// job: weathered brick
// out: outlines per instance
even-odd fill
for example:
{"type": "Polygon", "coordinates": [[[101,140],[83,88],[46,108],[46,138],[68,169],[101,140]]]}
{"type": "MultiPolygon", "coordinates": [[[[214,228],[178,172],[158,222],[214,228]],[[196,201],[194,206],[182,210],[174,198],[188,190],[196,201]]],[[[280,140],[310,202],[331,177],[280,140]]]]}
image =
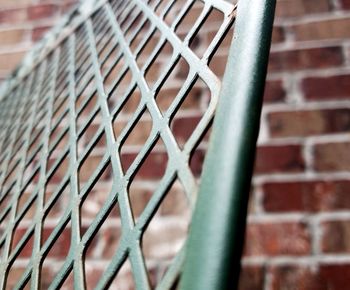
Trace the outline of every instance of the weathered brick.
{"type": "Polygon", "coordinates": [[[91,219],[94,219],[99,212],[103,206],[107,198],[110,193],[112,185],[111,182],[103,182],[102,184],[101,180],[97,180],[97,184],[95,184],[92,190],[88,192],[87,196],[82,205],[81,206],[81,217],[82,221],[85,221],[91,223],[91,219]]]}
{"type": "Polygon", "coordinates": [[[206,150],[202,149],[199,149],[195,150],[191,158],[190,163],[190,167],[194,175],[198,177],[201,175],[203,165],[205,156],[206,154],[206,150]]]}
{"type": "MultiPolygon", "coordinates": [[[[69,251],[71,239],[71,228],[67,226],[66,226],[58,236],[47,255],[47,258],[55,258],[59,261],[64,261],[69,251]]],[[[52,227],[47,226],[47,227],[43,229],[42,237],[43,243],[44,244],[53,232],[54,228],[52,227]]]]}
{"type": "Polygon", "coordinates": [[[88,156],[88,157],[83,163],[79,170],[79,181],[81,187],[82,185],[82,184],[88,181],[91,177],[95,171],[102,160],[103,155],[91,155],[93,156],[88,156]]]}
{"type": "MultiPolygon", "coordinates": [[[[68,167],[69,165],[69,161],[67,157],[65,157],[55,169],[54,173],[52,175],[49,180],[48,184],[52,185],[54,184],[58,184],[62,181],[63,177],[67,174],[68,167]]],[[[53,167],[55,163],[56,165],[57,159],[53,159],[49,161],[48,167],[51,171],[51,167],[52,169],[53,167]]]]}
{"type": "MultiPolygon", "coordinates": [[[[308,290],[312,289],[323,290],[329,289],[326,281],[322,279],[321,274],[317,270],[310,267],[306,265],[279,265],[270,267],[269,272],[271,275],[271,290],[289,289],[308,290]]],[[[339,289],[337,288],[329,288],[332,289],[339,289]]]]}
{"type": "Polygon", "coordinates": [[[320,272],[320,278],[322,282],[324,289],[343,289],[345,284],[346,286],[348,282],[348,278],[350,275],[350,266],[348,263],[344,262],[345,263],[338,263],[330,264],[332,263],[326,264],[327,263],[321,264],[319,272],[320,272]]]}
{"type": "MultiPolygon", "coordinates": [[[[122,146],[122,150],[127,149],[127,147],[134,146],[140,146],[144,145],[149,137],[152,127],[152,120],[149,114],[145,115],[144,113],[143,117],[145,117],[140,119],[127,137],[124,144],[122,146]]],[[[116,122],[113,124],[114,132],[116,137],[119,137],[120,133],[124,130],[128,122],[116,122]]]]}
{"type": "Polygon", "coordinates": [[[263,206],[265,211],[270,212],[289,212],[293,211],[314,212],[340,210],[346,210],[350,209],[350,181],[345,180],[341,181],[308,181],[302,182],[298,181],[294,182],[272,182],[264,184],[263,189],[264,193],[263,198],[263,206]]]}
{"type": "MultiPolygon", "coordinates": [[[[29,227],[21,227],[16,229],[14,233],[11,248],[11,252],[14,253],[14,251],[18,245],[22,240],[25,233],[27,232],[28,228],[29,227]]],[[[33,235],[30,236],[30,237],[19,252],[19,258],[28,258],[32,255],[33,245],[33,235]]]]}
{"type": "Polygon", "coordinates": [[[32,32],[32,36],[31,37],[33,41],[37,41],[41,39],[44,35],[51,27],[52,26],[40,26],[38,27],[34,27],[32,32]]]}
{"type": "Polygon", "coordinates": [[[19,9],[16,8],[12,9],[8,9],[0,10],[0,22],[1,24],[6,23],[8,24],[21,23],[25,21],[27,17],[27,13],[26,9],[18,8],[19,9]]]}
{"type": "Polygon", "coordinates": [[[202,117],[200,114],[199,116],[185,117],[179,117],[174,119],[171,127],[174,136],[180,146],[183,147],[194,131],[200,121],[202,117]]]}
{"type": "MultiPolygon", "coordinates": [[[[151,152],[151,153],[138,171],[137,173],[140,178],[149,179],[158,179],[162,177],[165,171],[167,163],[168,158],[167,153],[159,152],[151,152]]],[[[121,155],[121,163],[122,161],[124,171],[126,171],[130,166],[135,159],[137,155],[133,153],[126,153],[121,155]]]]}
{"type": "Polygon", "coordinates": [[[51,265],[45,265],[45,268],[44,265],[41,269],[41,273],[40,280],[41,289],[48,289],[55,276],[55,271],[53,271],[53,266],[51,265]]]}
{"type": "Polygon", "coordinates": [[[6,289],[14,289],[16,285],[22,276],[25,270],[25,266],[21,265],[20,264],[19,262],[15,262],[10,268],[6,282],[6,289]]]}
{"type": "Polygon", "coordinates": [[[180,249],[185,239],[187,231],[187,226],[184,226],[180,221],[172,223],[173,222],[163,222],[158,220],[153,223],[151,222],[147,228],[143,236],[142,241],[142,247],[144,255],[146,259],[157,259],[172,258],[180,249]]]}
{"type": "Polygon", "coordinates": [[[284,28],[280,26],[274,26],[272,36],[272,43],[280,43],[284,41],[285,39],[285,35],[284,28]]]}
{"type": "Polygon", "coordinates": [[[302,155],[302,149],[300,145],[269,146],[258,146],[255,168],[255,172],[258,174],[264,173],[283,172],[301,172],[304,168],[304,161],[302,155]]]}
{"type": "Polygon", "coordinates": [[[243,266],[241,270],[239,285],[239,290],[263,290],[264,288],[264,277],[265,271],[264,267],[258,266],[243,266]]]}
{"type": "Polygon", "coordinates": [[[276,13],[276,17],[290,17],[301,16],[309,14],[326,12],[330,11],[331,7],[330,2],[326,0],[281,0],[277,2],[276,13]]]}
{"type": "Polygon", "coordinates": [[[70,11],[78,2],[78,0],[64,0],[66,1],[61,1],[61,5],[62,13],[66,13],[70,11]]]}
{"type": "Polygon", "coordinates": [[[321,246],[324,253],[350,253],[350,220],[332,220],[323,222],[321,226],[322,230],[322,237],[321,246]]]}
{"type": "Polygon", "coordinates": [[[248,224],[246,235],[245,256],[269,256],[288,255],[297,256],[310,254],[310,235],[308,227],[305,223],[299,222],[269,223],[248,224]]]}
{"type": "Polygon", "coordinates": [[[1,46],[2,45],[18,44],[21,43],[23,41],[28,31],[24,29],[14,29],[10,30],[4,30],[0,31],[1,46]]]}
{"type": "Polygon", "coordinates": [[[350,74],[342,74],[340,75],[336,75],[324,77],[311,77],[305,78],[302,82],[302,88],[307,99],[317,100],[336,99],[345,99],[350,97],[350,74]]]}
{"type": "Polygon", "coordinates": [[[13,52],[9,53],[6,53],[0,54],[0,70],[6,71],[10,71],[14,69],[20,62],[25,54],[25,52],[13,52]]]}
{"type": "Polygon", "coordinates": [[[289,50],[285,51],[273,52],[270,54],[269,67],[269,71],[273,72],[280,71],[293,71],[305,69],[311,69],[332,67],[341,65],[343,62],[342,48],[338,46],[333,47],[328,47],[305,49],[289,50]]]}
{"type": "Polygon", "coordinates": [[[319,144],[315,145],[314,152],[315,156],[314,165],[316,171],[324,172],[325,171],[346,171],[350,170],[350,156],[349,152],[350,148],[350,142],[338,142],[336,143],[331,143],[319,144]]]}
{"type": "Polygon", "coordinates": [[[40,4],[36,5],[28,7],[28,19],[31,20],[35,20],[47,18],[55,16],[55,15],[58,11],[59,6],[52,4],[40,4]]]}
{"type": "Polygon", "coordinates": [[[314,21],[306,23],[298,24],[293,27],[293,31],[295,35],[296,40],[302,41],[311,40],[341,39],[348,38],[350,37],[350,31],[348,28],[350,24],[350,18],[343,18],[341,19],[333,19],[318,21],[314,21]]]}
{"type": "Polygon", "coordinates": [[[101,230],[99,234],[104,242],[104,246],[101,253],[101,257],[105,258],[106,259],[110,259],[114,256],[120,242],[121,234],[121,230],[120,226],[114,226],[112,227],[106,228],[102,230],[101,230]]]}
{"type": "Polygon", "coordinates": [[[350,0],[340,0],[342,7],[342,8],[346,9],[350,9],[350,0]]]}
{"type": "Polygon", "coordinates": [[[282,80],[274,80],[272,81],[266,81],[264,97],[264,100],[266,103],[283,101],[285,97],[286,93],[285,89],[284,89],[282,80]]]}
{"type": "Polygon", "coordinates": [[[161,215],[166,216],[176,216],[181,219],[181,218],[188,217],[190,212],[189,203],[189,202],[181,184],[178,180],[173,185],[165,197],[161,205],[159,210],[161,215]]]}
{"type": "Polygon", "coordinates": [[[137,218],[141,215],[152,196],[154,192],[152,190],[139,187],[137,187],[132,184],[129,190],[129,197],[132,210],[132,212],[135,218],[137,218]]]}
{"type": "Polygon", "coordinates": [[[306,136],[328,134],[333,133],[348,132],[350,128],[350,109],[344,109],[334,109],[322,110],[275,112],[269,114],[268,117],[270,133],[272,137],[283,137],[306,136]]]}
{"type": "MultiPolygon", "coordinates": [[[[205,96],[205,89],[203,89],[199,87],[193,87],[185,99],[181,106],[181,109],[186,110],[190,110],[199,109],[200,105],[203,100],[205,96]]],[[[162,112],[166,112],[175,99],[177,95],[179,92],[179,88],[168,88],[164,87],[166,88],[161,89],[159,93],[157,94],[156,99],[157,104],[162,112]]]]}
{"type": "Polygon", "coordinates": [[[14,6],[14,1],[12,0],[0,0],[0,6],[2,7],[13,6],[11,7],[19,5],[17,6],[20,6],[29,4],[33,1],[29,0],[16,0],[16,2],[14,6]]]}

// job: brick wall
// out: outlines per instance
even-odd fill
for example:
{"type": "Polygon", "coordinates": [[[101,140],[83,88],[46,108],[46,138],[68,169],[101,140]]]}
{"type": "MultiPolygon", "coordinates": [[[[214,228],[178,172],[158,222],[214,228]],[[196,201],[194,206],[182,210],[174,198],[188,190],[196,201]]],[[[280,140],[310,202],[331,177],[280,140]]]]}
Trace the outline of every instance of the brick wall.
{"type": "Polygon", "coordinates": [[[277,8],[273,43],[271,53],[268,78],[254,181],[254,192],[251,200],[249,221],[245,254],[242,289],[345,289],[348,281],[350,265],[349,247],[350,193],[349,171],[350,167],[349,148],[350,110],[350,49],[349,44],[350,2],[345,0],[279,0],[277,8]]]}
{"type": "Polygon", "coordinates": [[[0,0],[0,79],[3,79],[18,63],[23,57],[26,51],[28,51],[35,42],[39,40],[46,31],[55,24],[62,14],[63,14],[73,6],[78,0],[0,0]]]}
{"type": "MultiPolygon", "coordinates": [[[[350,133],[350,0],[278,0],[275,25],[256,165],[256,173],[254,178],[241,283],[241,290],[314,289],[345,289],[350,276],[350,133]]],[[[74,1],[0,0],[0,77],[5,76],[28,50],[74,1]]],[[[159,212],[161,222],[150,225],[149,234],[144,237],[145,257],[150,263],[150,271],[154,280],[164,268],[156,271],[152,263],[159,258],[171,258],[181,242],[187,226],[186,220],[177,221],[176,215],[187,215],[188,209],[181,196],[181,185],[175,183],[170,194],[159,212]]],[[[88,250],[85,267],[89,278],[88,285],[94,285],[118,245],[120,234],[120,226],[114,227],[113,220],[118,224],[119,212],[111,212],[109,222],[102,228],[88,250]]],[[[166,156],[161,151],[162,144],[158,144],[157,149],[149,159],[145,170],[139,172],[140,179],[131,190],[139,198],[132,200],[136,218],[144,208],[157,184],[143,180],[163,175],[166,156]]],[[[179,138],[179,143],[184,142],[200,117],[200,112],[192,112],[204,103],[195,97],[184,108],[190,109],[174,121],[173,128],[179,138]]],[[[109,190],[108,168],[106,174],[82,208],[85,229],[96,215],[96,209],[104,203],[103,193],[109,190]]],[[[128,166],[134,159],[140,144],[148,137],[150,119],[145,115],[140,126],[135,128],[123,154],[124,166],[128,166]]],[[[48,262],[42,266],[48,283],[60,266],[56,258],[66,255],[71,233],[67,230],[60,237],[60,243],[50,250],[48,262]]],[[[81,176],[82,181],[91,176],[88,168],[95,168],[100,161],[95,151],[83,166],[86,177],[81,176]]],[[[211,66],[218,74],[222,73],[226,50],[222,50],[211,66]]],[[[46,227],[48,237],[63,204],[59,208],[51,210],[46,227]]],[[[53,178],[52,187],[60,181],[66,169],[64,163],[53,178]]],[[[198,154],[193,162],[193,170],[199,173],[202,155],[198,154]]],[[[9,275],[14,280],[23,272],[19,264],[9,275]]],[[[134,288],[125,279],[122,289],[134,288]]],[[[115,133],[126,125],[114,124],[115,133]]],[[[24,249],[21,254],[24,259],[30,255],[24,249]]],[[[128,266],[126,266],[123,276],[128,277],[128,266]]],[[[90,139],[88,135],[81,139],[83,143],[90,139]]],[[[47,194],[54,189],[49,186],[47,194]]],[[[29,211],[28,220],[32,216],[29,211]]]]}

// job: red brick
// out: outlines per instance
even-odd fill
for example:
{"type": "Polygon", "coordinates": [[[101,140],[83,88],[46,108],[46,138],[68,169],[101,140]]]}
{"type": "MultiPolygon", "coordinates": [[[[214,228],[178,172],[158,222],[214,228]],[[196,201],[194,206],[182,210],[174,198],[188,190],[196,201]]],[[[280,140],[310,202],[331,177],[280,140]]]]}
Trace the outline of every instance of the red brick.
{"type": "Polygon", "coordinates": [[[20,62],[25,54],[24,52],[14,52],[12,53],[8,53],[0,54],[0,70],[9,71],[14,69],[20,62]]]}
{"type": "Polygon", "coordinates": [[[342,75],[336,75],[324,77],[311,77],[307,78],[302,81],[302,88],[307,99],[317,100],[317,99],[321,100],[332,99],[344,99],[350,97],[350,74],[344,74],[342,75]]]}
{"type": "Polygon", "coordinates": [[[96,170],[101,161],[103,156],[99,155],[95,156],[88,156],[88,157],[83,163],[79,170],[79,182],[81,187],[79,188],[82,188],[82,184],[88,181],[94,173],[96,170]]]}
{"type": "Polygon", "coordinates": [[[302,157],[302,150],[301,146],[297,145],[283,145],[281,146],[264,146],[258,147],[255,168],[255,172],[259,174],[263,173],[286,172],[301,172],[304,168],[304,161],[302,157]]]}
{"type": "Polygon", "coordinates": [[[280,26],[274,26],[272,36],[272,43],[280,43],[284,41],[285,39],[284,28],[280,26]]]}
{"type": "Polygon", "coordinates": [[[350,276],[350,265],[345,263],[343,264],[322,264],[319,271],[320,273],[320,278],[322,282],[324,289],[336,289],[334,290],[340,289],[344,289],[344,285],[348,285],[348,279],[350,276]],[[327,286],[327,288],[324,287],[327,286]]]}
{"type": "Polygon", "coordinates": [[[137,218],[141,215],[152,196],[154,192],[151,190],[143,188],[138,187],[133,184],[132,184],[129,190],[129,197],[133,215],[136,219],[137,218]]]}
{"type": "Polygon", "coordinates": [[[264,288],[264,278],[265,270],[263,267],[259,266],[243,266],[242,270],[241,271],[239,285],[239,290],[263,290],[264,288]]]}
{"type": "MultiPolygon", "coordinates": [[[[202,88],[198,87],[193,87],[190,91],[186,97],[185,101],[183,102],[181,106],[181,110],[198,110],[203,100],[206,96],[206,90],[202,88]]],[[[162,112],[166,112],[166,111],[170,106],[176,97],[179,91],[179,87],[173,88],[169,88],[163,87],[157,95],[156,97],[156,101],[158,106],[162,112]]]]}
{"type": "Polygon", "coordinates": [[[222,77],[224,74],[227,62],[227,55],[215,55],[212,59],[210,63],[210,69],[218,76],[222,77]]]}
{"type": "Polygon", "coordinates": [[[350,210],[350,181],[342,180],[344,181],[326,181],[292,182],[285,182],[267,183],[263,185],[264,196],[263,199],[263,206],[265,211],[270,212],[289,212],[294,211],[313,212],[339,210],[350,210]]]}
{"type": "MultiPolygon", "coordinates": [[[[53,184],[59,184],[67,173],[69,165],[69,158],[67,157],[65,157],[59,164],[56,168],[54,172],[50,178],[48,184],[52,185],[53,184]]],[[[57,159],[53,159],[49,161],[48,168],[52,169],[54,165],[57,161],[57,159]]]]}
{"type": "MultiPolygon", "coordinates": [[[[17,262],[15,260],[15,262],[10,268],[6,282],[6,289],[13,289],[17,288],[15,287],[18,282],[22,276],[25,271],[25,266],[21,265],[17,262]]],[[[26,289],[28,289],[27,287],[26,289]]]]}
{"type": "Polygon", "coordinates": [[[32,39],[33,41],[37,41],[40,40],[51,27],[52,26],[41,26],[39,27],[35,27],[32,32],[32,39]]]}
{"type": "Polygon", "coordinates": [[[271,277],[271,290],[289,289],[308,290],[319,290],[334,289],[332,288],[327,288],[327,284],[324,284],[321,278],[319,273],[307,266],[297,265],[282,265],[280,266],[272,266],[269,270],[271,277]]]}
{"type": "Polygon", "coordinates": [[[314,153],[315,155],[315,170],[320,172],[327,171],[346,171],[350,170],[350,142],[345,142],[343,143],[339,142],[337,143],[333,143],[319,144],[315,145],[314,153]]]}
{"type": "Polygon", "coordinates": [[[325,253],[350,253],[350,220],[335,220],[325,222],[321,225],[322,227],[322,242],[321,240],[322,251],[325,253]]]}
{"type": "Polygon", "coordinates": [[[350,9],[350,0],[340,0],[342,7],[342,8],[346,9],[350,9]]]}
{"type": "MultiPolygon", "coordinates": [[[[152,127],[152,121],[151,117],[147,112],[146,118],[143,117],[145,117],[145,112],[142,117],[136,124],[130,132],[130,133],[126,139],[122,146],[122,148],[123,152],[127,148],[131,146],[143,146],[146,142],[150,135],[152,127]]],[[[113,127],[115,135],[119,137],[120,133],[124,130],[127,125],[127,122],[114,122],[113,127]]]]}
{"type": "Polygon", "coordinates": [[[26,20],[27,16],[27,13],[25,9],[18,8],[20,9],[8,9],[0,10],[0,23],[7,23],[11,24],[18,23],[22,23],[26,20]]]}
{"type": "Polygon", "coordinates": [[[267,81],[265,86],[264,101],[268,103],[283,101],[285,97],[286,93],[285,89],[284,89],[282,80],[274,80],[272,81],[267,81]]]}
{"type": "MultiPolygon", "coordinates": [[[[12,0],[0,0],[0,5],[1,7],[12,6],[13,8],[14,4],[14,1],[12,0]]],[[[16,0],[15,5],[18,6],[16,5],[20,6],[24,5],[29,4],[33,1],[30,0],[16,0]]]]}
{"type": "MultiPolygon", "coordinates": [[[[103,258],[111,259],[114,255],[120,243],[121,234],[121,230],[120,227],[115,227],[111,228],[111,227],[108,229],[99,230],[102,232],[100,233],[99,233],[101,237],[104,242],[104,246],[102,250],[101,254],[103,258]]],[[[101,246],[97,240],[96,246],[101,247],[101,246]]]]}
{"type": "MultiPolygon", "coordinates": [[[[65,258],[68,252],[70,247],[71,235],[71,228],[67,227],[65,227],[53,245],[49,252],[48,257],[53,258],[53,257],[58,258],[62,260],[65,258]]],[[[43,229],[43,236],[42,238],[45,243],[52,233],[54,229],[55,228],[49,227],[47,227],[43,229]]]]}
{"type": "Polygon", "coordinates": [[[350,31],[348,28],[350,25],[350,18],[345,18],[341,19],[334,19],[319,21],[315,21],[307,23],[300,24],[293,27],[293,31],[295,35],[296,40],[304,41],[309,40],[315,40],[338,39],[350,38],[350,31]]]}
{"type": "Polygon", "coordinates": [[[62,13],[66,13],[70,11],[79,1],[77,0],[66,0],[64,1],[60,1],[61,9],[62,9],[62,13]]]}
{"type": "Polygon", "coordinates": [[[280,71],[293,71],[305,69],[312,69],[332,67],[341,65],[343,62],[342,48],[337,46],[333,47],[328,47],[318,48],[304,49],[290,50],[286,51],[272,52],[270,55],[269,67],[269,71],[273,72],[280,71]]]}
{"type": "Polygon", "coordinates": [[[200,121],[202,117],[202,115],[198,115],[200,116],[184,117],[175,117],[172,123],[172,131],[176,140],[181,147],[185,144],[192,134],[200,121]]]}
{"type": "MultiPolygon", "coordinates": [[[[85,265],[84,265],[86,284],[86,289],[89,290],[95,289],[104,272],[105,268],[104,270],[105,267],[101,267],[103,268],[101,269],[97,267],[93,260],[91,261],[85,261],[85,265]]],[[[110,284],[110,289],[113,289],[114,284],[112,284],[111,286],[110,284]]],[[[72,285],[70,289],[71,289],[75,286],[72,285]]],[[[132,279],[132,276],[129,277],[127,277],[132,279]]],[[[125,282],[128,283],[128,281],[125,282]]]]}
{"type": "Polygon", "coordinates": [[[190,163],[190,167],[194,175],[198,177],[201,175],[203,165],[205,156],[206,154],[206,150],[200,149],[196,149],[198,150],[195,150],[191,158],[190,163]]]}
{"type": "Polygon", "coordinates": [[[285,18],[286,17],[290,17],[301,16],[314,13],[320,13],[330,11],[331,7],[329,1],[325,0],[281,0],[277,2],[276,12],[276,16],[285,18]]]}
{"type": "Polygon", "coordinates": [[[0,33],[1,45],[12,44],[17,44],[23,41],[27,32],[27,30],[23,29],[14,29],[12,30],[4,30],[0,31],[0,33]]]}
{"type": "Polygon", "coordinates": [[[344,286],[348,284],[348,278],[350,274],[350,265],[346,264],[321,264],[316,268],[311,266],[285,265],[271,267],[270,271],[271,275],[271,290],[289,289],[308,290],[327,290],[329,289],[340,290],[344,289],[344,286]]]}
{"type": "Polygon", "coordinates": [[[272,137],[295,137],[308,136],[344,132],[348,132],[350,128],[350,109],[330,109],[328,110],[298,111],[278,112],[273,112],[268,115],[270,133],[272,137]]]}
{"type": "MultiPolygon", "coordinates": [[[[29,229],[26,227],[22,227],[24,228],[17,228],[14,233],[11,248],[11,253],[14,253],[14,251],[20,242],[22,241],[23,237],[27,231],[29,229]]],[[[33,235],[30,236],[30,237],[24,245],[24,246],[19,252],[19,258],[27,258],[31,257],[33,248],[33,235]]]]}
{"type": "Polygon", "coordinates": [[[41,4],[29,7],[28,8],[28,19],[31,20],[36,20],[48,18],[54,16],[58,11],[58,6],[53,4],[41,4]]]}
{"type": "MultiPolygon", "coordinates": [[[[147,158],[147,162],[143,163],[143,164],[140,169],[137,173],[140,178],[151,179],[158,179],[162,177],[165,171],[167,164],[167,153],[157,152],[152,152],[147,158]]],[[[126,154],[122,154],[121,159],[123,166],[124,170],[126,171],[130,166],[135,159],[137,155],[133,153],[124,153],[126,154]]]]}
{"type": "Polygon", "coordinates": [[[246,236],[245,255],[250,256],[266,256],[291,255],[295,256],[306,255],[310,253],[310,235],[309,230],[306,224],[301,222],[285,222],[283,223],[268,223],[248,224],[246,236]]]}

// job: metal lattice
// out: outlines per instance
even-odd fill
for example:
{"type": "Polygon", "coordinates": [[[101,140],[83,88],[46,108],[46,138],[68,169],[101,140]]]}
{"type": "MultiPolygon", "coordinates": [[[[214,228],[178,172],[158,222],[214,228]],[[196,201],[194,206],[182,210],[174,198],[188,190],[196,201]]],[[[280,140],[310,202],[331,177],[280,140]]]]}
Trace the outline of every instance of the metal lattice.
{"type": "MultiPolygon", "coordinates": [[[[17,280],[16,289],[60,288],[69,275],[73,275],[74,289],[87,288],[85,267],[86,250],[101,226],[105,223],[112,210],[119,209],[122,231],[119,245],[97,284],[95,289],[107,289],[125,262],[130,262],[134,282],[137,289],[150,289],[151,285],[142,247],[142,236],[174,183],[180,183],[192,209],[197,191],[196,175],[190,165],[191,157],[211,125],[221,84],[219,77],[209,68],[209,62],[233,25],[235,6],[223,0],[169,0],[152,0],[148,2],[139,0],[109,0],[84,3],[74,11],[26,57],[23,63],[5,85],[0,103],[0,184],[1,260],[0,273],[1,289],[10,289],[7,283],[9,274],[15,261],[24,255],[28,242],[32,244],[23,271],[17,280]],[[146,206],[136,219],[130,200],[129,189],[142,165],[150,154],[160,144],[165,148],[167,161],[165,171],[146,206]],[[200,82],[201,91],[206,91],[208,100],[202,104],[202,117],[183,144],[179,144],[171,125],[181,107],[200,82]],[[70,250],[50,285],[40,285],[43,263],[55,243],[68,227],[70,231],[70,250]],[[93,193],[95,184],[106,173],[111,181],[111,189],[96,216],[86,226],[81,219],[82,204],[93,193]],[[126,158],[122,148],[137,125],[145,117],[151,124],[151,129],[140,150],[135,153],[135,158],[126,158]],[[171,75],[183,64],[188,67],[188,72],[175,97],[163,108],[158,101],[171,75]],[[193,48],[197,37],[207,19],[214,10],[223,16],[207,47],[197,54],[193,48]],[[46,228],[45,220],[57,203],[64,195],[67,200],[63,213],[49,233],[46,228]],[[102,157],[95,169],[89,166],[93,150],[98,150],[102,157]],[[196,19],[187,19],[191,10],[200,4],[200,12],[196,19]],[[186,18],[192,29],[185,33],[179,29],[186,18]],[[33,219],[22,232],[20,226],[25,216],[33,219]],[[95,126],[95,132],[89,136],[85,136],[91,126],[95,126]],[[115,129],[120,119],[125,123],[119,131],[115,129]],[[81,174],[87,170],[92,174],[87,178],[81,174]],[[135,98],[139,100],[130,107],[129,101],[135,98]],[[129,111],[129,116],[123,113],[126,107],[129,111]],[[162,58],[162,66],[157,63],[162,58]]],[[[167,269],[165,275],[158,279],[156,289],[170,289],[175,284],[181,270],[184,254],[181,249],[167,269]]]]}

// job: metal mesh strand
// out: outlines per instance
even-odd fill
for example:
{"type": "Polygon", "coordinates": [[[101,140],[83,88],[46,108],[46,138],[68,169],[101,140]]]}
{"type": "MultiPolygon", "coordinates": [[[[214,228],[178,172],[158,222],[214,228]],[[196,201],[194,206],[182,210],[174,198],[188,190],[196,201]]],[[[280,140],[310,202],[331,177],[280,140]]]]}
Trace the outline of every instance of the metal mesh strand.
{"type": "Polygon", "coordinates": [[[182,267],[184,251],[180,250],[164,269],[163,274],[152,280],[142,241],[144,233],[174,185],[180,185],[191,210],[194,205],[198,183],[198,176],[191,164],[192,157],[205,137],[212,121],[221,85],[220,79],[208,65],[233,24],[235,5],[222,0],[180,1],[152,0],[148,2],[139,0],[109,0],[84,3],[75,10],[34,49],[8,81],[0,102],[0,247],[1,254],[0,277],[1,289],[59,289],[70,279],[76,289],[93,288],[88,282],[89,247],[102,226],[113,221],[120,222],[121,234],[119,244],[105,263],[105,270],[93,286],[97,289],[106,289],[111,286],[125,264],[129,264],[135,289],[174,289],[182,267]],[[173,122],[188,100],[196,94],[196,90],[208,97],[201,104],[201,117],[195,128],[191,128],[186,140],[180,142],[173,129],[173,122]],[[137,213],[133,207],[130,192],[132,185],[137,183],[137,175],[146,176],[157,175],[159,180],[144,208],[137,213]],[[43,286],[45,260],[62,238],[69,248],[51,281],[43,286]],[[202,33],[206,22],[212,13],[221,14],[217,27],[206,46],[195,51],[197,36],[202,33]],[[83,219],[83,204],[96,192],[105,198],[94,216],[83,219]],[[175,74],[183,74],[186,72],[173,98],[162,103],[162,98],[168,98],[170,78],[175,74]],[[167,161],[162,173],[158,167],[141,168],[153,156],[167,161]],[[24,270],[18,275],[14,286],[9,285],[11,270],[19,259],[24,270]],[[141,121],[149,124],[149,131],[139,145],[143,130],[136,130],[141,121]],[[50,218],[60,200],[62,212],[50,223],[50,218]],[[132,155],[123,151],[126,146],[130,146],[132,155]],[[195,19],[191,14],[194,10],[199,11],[195,19]],[[181,30],[184,24],[191,29],[181,30]],[[96,189],[101,180],[105,182],[96,189]]]}

